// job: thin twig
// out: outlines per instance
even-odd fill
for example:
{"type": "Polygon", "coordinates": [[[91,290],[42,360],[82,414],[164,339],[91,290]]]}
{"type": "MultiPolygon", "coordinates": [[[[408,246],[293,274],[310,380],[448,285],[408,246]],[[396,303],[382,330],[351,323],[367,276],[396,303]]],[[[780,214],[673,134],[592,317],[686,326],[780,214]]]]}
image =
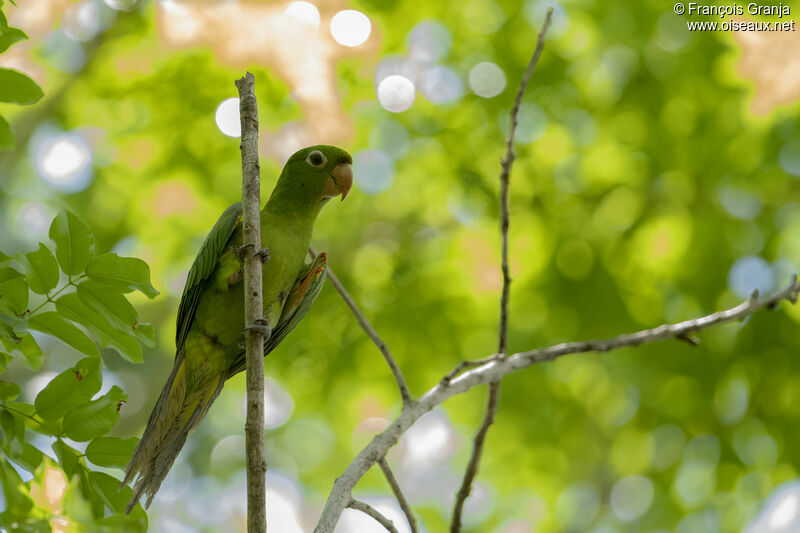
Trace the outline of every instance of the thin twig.
{"type": "Polygon", "coordinates": [[[243,249],[250,249],[250,253],[244,254],[244,292],[247,405],[247,411],[245,429],[246,439],[247,495],[247,532],[252,533],[266,533],[266,492],[265,483],[266,465],[264,457],[264,376],[263,347],[268,334],[263,319],[262,290],[262,260],[254,253],[261,249],[260,224],[260,184],[258,150],[258,122],[257,103],[254,90],[254,76],[248,72],[245,77],[236,81],[240,101],[242,170],[243,174],[242,203],[243,249]]]}
{"type": "Polygon", "coordinates": [[[336,479],[315,529],[315,533],[332,533],[342,511],[350,502],[352,489],[361,477],[391,448],[416,420],[446,400],[480,385],[496,381],[511,373],[544,361],[550,361],[565,355],[593,351],[602,352],[669,339],[677,339],[719,324],[743,319],[761,308],[773,309],[783,300],[795,303],[800,293],[800,284],[794,275],[789,286],[760,301],[750,299],[732,308],[695,319],[623,335],[609,339],[564,343],[544,348],[517,353],[501,359],[493,358],[477,367],[447,382],[443,380],[429,390],[416,402],[403,411],[384,431],[376,435],[353,460],[341,476],[336,479]]]}
{"type": "Polygon", "coordinates": [[[472,452],[460,487],[456,495],[450,527],[451,533],[458,533],[461,529],[461,519],[464,505],[471,492],[474,479],[477,475],[487,433],[494,420],[497,409],[500,389],[500,380],[490,382],[486,410],[482,423],[474,437],[472,452]]]}
{"type": "MultiPolygon", "coordinates": [[[[510,222],[509,203],[509,193],[511,169],[516,156],[514,150],[514,139],[518,121],[518,115],[522,100],[543,49],[545,36],[551,22],[553,8],[548,8],[544,22],[538,36],[537,44],[518,88],[514,103],[509,113],[510,119],[509,132],[506,145],[506,153],[501,162],[500,183],[500,201],[501,267],[503,281],[500,302],[497,358],[506,358],[508,329],[508,315],[511,281],[509,262],[509,250],[508,235],[510,222]]],[[[473,480],[477,475],[487,434],[494,421],[499,402],[500,381],[490,383],[486,410],[480,426],[474,437],[472,452],[465,471],[462,483],[456,495],[450,527],[451,533],[459,533],[461,529],[461,519],[465,502],[471,493],[473,480]]]]}
{"type": "MultiPolygon", "coordinates": [[[[354,315],[359,325],[378,348],[383,356],[393,375],[400,391],[404,407],[410,406],[413,402],[405,379],[402,372],[397,364],[385,342],[383,341],[359,308],[330,267],[329,265],[326,269],[326,276],[354,315]]],[[[317,254],[313,247],[309,247],[309,251],[312,256],[316,258],[317,254]]]]}
{"type": "Polygon", "coordinates": [[[403,493],[385,457],[382,457],[378,462],[378,463],[386,478],[401,508],[406,516],[408,523],[412,533],[418,533],[418,530],[416,520],[408,502],[403,493]]]}
{"type": "Polygon", "coordinates": [[[351,508],[363,512],[377,521],[388,531],[391,533],[398,533],[392,521],[385,517],[378,511],[368,504],[359,500],[351,499],[348,505],[351,508]]]}

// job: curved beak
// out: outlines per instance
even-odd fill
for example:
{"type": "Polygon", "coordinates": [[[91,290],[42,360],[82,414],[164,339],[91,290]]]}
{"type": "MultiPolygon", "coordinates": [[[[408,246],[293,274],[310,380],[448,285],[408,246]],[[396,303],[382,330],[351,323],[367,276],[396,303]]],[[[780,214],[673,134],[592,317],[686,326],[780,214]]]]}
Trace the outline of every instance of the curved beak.
{"type": "Polygon", "coordinates": [[[341,199],[344,200],[348,193],[352,185],[353,177],[353,172],[351,164],[347,163],[341,163],[335,167],[329,176],[333,182],[332,186],[326,187],[326,197],[333,197],[341,194],[341,199]]]}

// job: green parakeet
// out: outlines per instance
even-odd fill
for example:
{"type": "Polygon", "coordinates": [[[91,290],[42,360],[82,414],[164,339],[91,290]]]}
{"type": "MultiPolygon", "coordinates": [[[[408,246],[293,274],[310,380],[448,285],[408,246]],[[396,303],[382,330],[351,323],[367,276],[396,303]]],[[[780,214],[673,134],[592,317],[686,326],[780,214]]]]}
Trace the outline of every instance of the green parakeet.
{"type": "MultiPolygon", "coordinates": [[[[177,315],[176,354],[173,369],[149,418],[145,431],[126,469],[123,485],[138,475],[128,507],[128,513],[143,495],[147,495],[147,506],[159,488],[190,432],[198,426],[228,378],[245,369],[243,342],[244,314],[241,246],[242,242],[241,203],[235,203],[224,212],[208,235],[189,272],[177,315]]],[[[289,158],[270,197],[260,215],[262,248],[270,252],[263,266],[263,290],[264,316],[273,332],[265,344],[264,356],[273,350],[304,316],[320,290],[324,279],[326,259],[323,253],[308,266],[305,260],[315,220],[323,205],[338,194],[344,199],[352,184],[351,155],[334,146],[319,145],[300,150],[289,158]]]]}

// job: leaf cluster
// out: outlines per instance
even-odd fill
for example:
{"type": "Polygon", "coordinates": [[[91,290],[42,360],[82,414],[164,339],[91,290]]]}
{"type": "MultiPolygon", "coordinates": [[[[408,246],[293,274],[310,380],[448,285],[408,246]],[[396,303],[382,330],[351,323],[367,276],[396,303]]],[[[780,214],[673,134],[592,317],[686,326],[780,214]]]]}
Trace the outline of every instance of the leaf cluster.
{"type": "Polygon", "coordinates": [[[142,362],[142,345],[153,347],[155,340],[152,325],[139,322],[138,313],[125,295],[136,289],[151,298],[159,293],[151,284],[149,267],[143,260],[110,254],[94,255],[94,236],[87,224],[68,210],[62,210],[52,222],[49,233],[55,252],[44,242],[34,251],[13,258],[0,252],[0,343],[5,351],[0,351],[0,362],[3,372],[13,359],[35,371],[42,366],[43,351],[32,331],[46,334],[87,356],[54,377],[38,394],[32,404],[16,401],[21,391],[19,384],[0,380],[0,464],[0,482],[7,504],[0,516],[0,527],[16,531],[49,531],[52,518],[61,514],[90,531],[145,531],[148,523],[140,506],[130,516],[124,515],[124,508],[131,495],[129,487],[119,488],[120,481],[100,469],[125,467],[138,441],[107,436],[119,419],[119,412],[128,395],[116,385],[100,396],[102,384],[102,364],[100,347],[116,350],[125,360],[134,363],[142,362]],[[55,467],[59,469],[66,485],[53,502],[37,500],[37,486],[47,495],[55,467]],[[32,434],[44,434],[58,460],[54,463],[31,438],[32,434]],[[33,478],[24,484],[19,472],[28,472],[33,478]],[[87,442],[84,453],[74,447],[87,442]]]}
{"type": "MultiPolygon", "coordinates": [[[[42,98],[43,92],[39,85],[26,75],[13,69],[0,68],[0,102],[28,105],[35,103],[42,98]]],[[[11,46],[20,41],[29,39],[27,35],[21,29],[9,26],[7,19],[0,9],[0,53],[4,52],[11,46]]],[[[0,114],[0,150],[12,150],[15,145],[15,138],[8,122],[0,114]]],[[[4,5],[0,0],[0,8],[4,5]]]]}

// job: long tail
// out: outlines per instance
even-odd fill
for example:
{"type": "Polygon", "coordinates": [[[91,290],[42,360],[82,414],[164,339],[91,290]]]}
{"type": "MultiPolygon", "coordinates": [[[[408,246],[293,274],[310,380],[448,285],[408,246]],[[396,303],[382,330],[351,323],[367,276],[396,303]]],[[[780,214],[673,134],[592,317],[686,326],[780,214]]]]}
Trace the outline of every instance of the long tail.
{"type": "Polygon", "coordinates": [[[125,477],[122,484],[126,484],[139,474],[133,487],[133,495],[126,508],[126,513],[130,512],[143,495],[147,496],[145,507],[149,505],[183,446],[189,433],[199,424],[218,395],[224,383],[223,376],[219,376],[198,390],[187,393],[184,358],[183,352],[178,352],[173,369],[151,414],[144,432],[125,470],[125,477]]]}

